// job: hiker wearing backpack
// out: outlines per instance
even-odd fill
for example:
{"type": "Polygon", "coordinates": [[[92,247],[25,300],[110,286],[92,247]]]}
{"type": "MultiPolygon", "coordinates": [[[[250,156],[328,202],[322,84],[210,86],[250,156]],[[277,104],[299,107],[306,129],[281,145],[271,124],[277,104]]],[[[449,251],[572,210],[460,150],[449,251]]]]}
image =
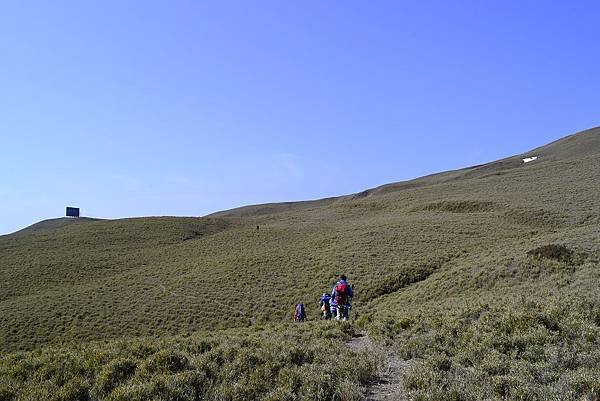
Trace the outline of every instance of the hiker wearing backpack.
{"type": "Polygon", "coordinates": [[[324,293],[321,298],[320,301],[320,305],[322,313],[322,319],[329,320],[330,320],[332,316],[331,311],[330,303],[331,301],[331,297],[328,293],[324,293]]]}
{"type": "Polygon", "coordinates": [[[352,288],[347,281],[347,277],[342,274],[339,281],[334,285],[332,292],[332,298],[337,306],[336,320],[348,320],[349,316],[349,311],[351,307],[350,301],[353,297],[353,292],[352,288]]]}
{"type": "Polygon", "coordinates": [[[338,308],[337,303],[336,303],[334,298],[330,298],[330,310],[332,318],[337,319],[338,319],[338,308]]]}
{"type": "Polygon", "coordinates": [[[306,314],[304,304],[300,303],[296,305],[294,315],[294,321],[297,322],[304,322],[306,319],[306,314]]]}

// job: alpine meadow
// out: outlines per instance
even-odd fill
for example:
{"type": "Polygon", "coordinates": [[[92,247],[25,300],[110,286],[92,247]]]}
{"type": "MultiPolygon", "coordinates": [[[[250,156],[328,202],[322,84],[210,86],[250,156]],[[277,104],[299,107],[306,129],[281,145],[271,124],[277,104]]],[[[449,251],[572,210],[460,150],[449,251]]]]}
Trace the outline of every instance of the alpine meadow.
{"type": "Polygon", "coordinates": [[[369,189],[355,194],[320,200],[248,206],[198,218],[156,217],[109,220],[79,218],[49,220],[0,238],[0,401],[50,400],[63,401],[146,400],[394,400],[599,400],[600,390],[600,127],[572,135],[525,153],[494,162],[369,189]],[[319,297],[331,287],[341,273],[347,274],[356,292],[349,322],[320,320],[319,297]],[[292,323],[292,311],[298,302],[306,304],[307,323],[292,323]],[[385,384],[391,390],[385,395],[377,389],[385,384]]]}

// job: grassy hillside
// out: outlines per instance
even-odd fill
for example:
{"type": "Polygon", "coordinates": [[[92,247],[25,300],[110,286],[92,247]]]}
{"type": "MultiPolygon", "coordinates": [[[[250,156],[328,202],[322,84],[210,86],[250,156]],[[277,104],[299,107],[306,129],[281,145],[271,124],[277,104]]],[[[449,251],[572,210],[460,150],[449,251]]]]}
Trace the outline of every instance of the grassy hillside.
{"type": "Polygon", "coordinates": [[[271,401],[333,399],[350,400],[360,396],[359,385],[373,374],[376,362],[373,356],[362,353],[346,352],[343,341],[351,333],[349,325],[330,324],[326,325],[278,326],[278,330],[230,330],[209,336],[205,335],[166,337],[159,340],[145,338],[96,343],[72,347],[48,347],[39,352],[18,353],[0,356],[0,399],[95,400],[99,399],[131,401],[156,400],[232,400],[263,399],[271,401]]]}
{"type": "Polygon", "coordinates": [[[148,218],[88,222],[0,237],[0,346],[5,352],[28,351],[49,347],[80,347],[91,340],[116,340],[126,337],[153,338],[176,335],[210,336],[220,329],[267,327],[268,322],[279,324],[290,319],[295,302],[309,304],[309,318],[317,318],[319,295],[330,288],[337,274],[345,272],[356,286],[355,324],[368,330],[402,357],[415,361],[405,383],[414,399],[465,399],[575,399],[599,393],[600,356],[595,350],[600,340],[599,290],[600,230],[600,128],[582,133],[517,156],[484,165],[371,189],[356,195],[298,204],[255,206],[202,218],[148,218]],[[523,157],[539,156],[535,162],[523,163],[523,157]]]}
{"type": "Polygon", "coordinates": [[[15,234],[22,234],[22,235],[31,233],[36,232],[52,230],[73,224],[78,224],[100,220],[86,217],[74,218],[70,218],[62,217],[64,218],[59,218],[44,220],[37,223],[31,225],[16,232],[15,234]]]}

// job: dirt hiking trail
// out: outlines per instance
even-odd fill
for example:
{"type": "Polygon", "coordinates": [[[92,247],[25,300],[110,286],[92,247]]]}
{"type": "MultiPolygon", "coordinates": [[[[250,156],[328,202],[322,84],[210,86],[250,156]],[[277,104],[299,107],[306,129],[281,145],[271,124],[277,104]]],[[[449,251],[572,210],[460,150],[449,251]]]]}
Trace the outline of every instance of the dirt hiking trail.
{"type": "MultiPolygon", "coordinates": [[[[365,401],[408,401],[409,399],[405,392],[403,384],[405,372],[409,369],[411,365],[410,361],[402,361],[393,354],[389,352],[382,352],[383,358],[383,362],[376,377],[366,385],[364,392],[365,401]]],[[[356,351],[369,351],[378,352],[368,336],[365,332],[359,332],[350,340],[346,344],[349,348],[356,351]]]]}

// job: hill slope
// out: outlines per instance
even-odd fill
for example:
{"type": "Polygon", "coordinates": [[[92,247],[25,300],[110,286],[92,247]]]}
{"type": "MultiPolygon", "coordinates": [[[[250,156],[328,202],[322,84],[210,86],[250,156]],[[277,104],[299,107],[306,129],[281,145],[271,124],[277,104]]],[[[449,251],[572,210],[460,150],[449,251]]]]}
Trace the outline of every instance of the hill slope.
{"type": "Polygon", "coordinates": [[[388,184],[366,190],[356,194],[317,200],[251,205],[213,213],[208,217],[224,217],[229,216],[242,217],[300,210],[329,205],[336,202],[410,189],[439,184],[455,180],[484,177],[493,174],[501,174],[507,170],[525,167],[524,159],[530,157],[537,157],[536,163],[548,161],[579,159],[600,154],[600,126],[579,133],[571,135],[544,146],[537,148],[525,153],[485,164],[452,171],[434,174],[407,181],[388,184]]]}
{"type": "MultiPolygon", "coordinates": [[[[286,206],[272,208],[279,213],[248,213],[245,217],[195,218],[149,218],[102,221],[85,224],[63,224],[74,220],[59,220],[52,230],[27,230],[20,235],[0,237],[0,317],[0,338],[5,349],[33,346],[40,343],[77,339],[117,337],[126,334],[147,334],[238,326],[257,321],[286,319],[294,302],[310,303],[330,286],[338,273],[346,271],[361,290],[357,307],[368,303],[387,291],[385,282],[436,268],[480,261],[483,252],[490,263],[513,256],[523,258],[527,250],[547,242],[574,242],[587,252],[596,251],[592,228],[598,221],[598,198],[600,154],[600,132],[597,128],[521,155],[477,167],[432,176],[413,181],[376,188],[363,197],[344,197],[282,211],[286,206]],[[521,158],[532,153],[541,156],[536,162],[523,164],[521,158]]],[[[456,285],[454,292],[459,295],[466,289],[456,285]]]]}
{"type": "Polygon", "coordinates": [[[43,231],[52,230],[60,228],[67,226],[71,224],[79,224],[89,222],[98,221],[99,219],[90,218],[86,217],[74,218],[68,218],[64,217],[62,218],[48,219],[36,223],[22,229],[12,234],[28,234],[32,232],[36,232],[43,231]]]}
{"type": "Polygon", "coordinates": [[[150,218],[103,221],[0,237],[0,345],[4,351],[28,350],[50,345],[141,336],[157,336],[246,327],[288,321],[295,302],[305,302],[311,319],[318,315],[318,296],[330,288],[337,274],[345,271],[356,286],[353,314],[357,324],[391,344],[402,357],[416,361],[405,386],[418,399],[443,399],[449,390],[457,393],[456,399],[542,399],[559,394],[558,399],[573,399],[589,393],[586,383],[599,375],[600,355],[593,349],[600,338],[600,296],[598,291],[600,244],[598,240],[600,219],[600,129],[592,129],[523,154],[492,163],[376,188],[361,194],[313,202],[255,206],[202,218],[150,218]],[[579,362],[566,366],[572,352],[578,353],[579,362]],[[523,157],[538,156],[534,162],[524,163],[523,157]],[[515,389],[521,389],[531,396],[520,396],[515,389]]]}

